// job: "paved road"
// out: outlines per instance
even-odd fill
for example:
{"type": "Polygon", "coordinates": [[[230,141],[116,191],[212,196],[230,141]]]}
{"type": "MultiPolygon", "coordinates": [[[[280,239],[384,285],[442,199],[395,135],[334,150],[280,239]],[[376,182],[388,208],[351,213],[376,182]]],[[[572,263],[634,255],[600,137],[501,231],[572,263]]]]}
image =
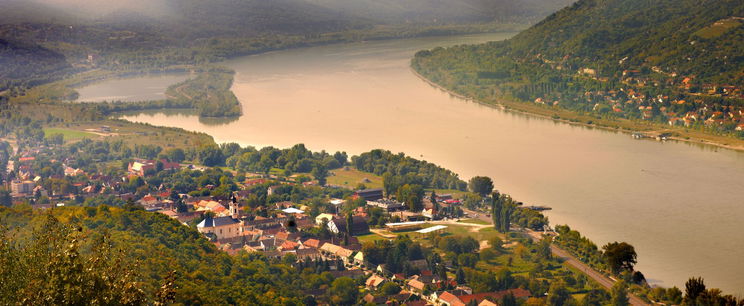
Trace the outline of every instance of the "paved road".
{"type": "MultiPolygon", "coordinates": [[[[579,260],[566,251],[554,245],[551,245],[551,250],[554,255],[560,258],[565,262],[581,271],[607,289],[611,289],[614,284],[614,281],[595,270],[579,260]]],[[[632,294],[627,294],[631,305],[636,306],[647,306],[648,304],[638,297],[632,294]]],[[[542,239],[541,232],[537,232],[527,229],[526,232],[533,240],[538,240],[542,239]]]]}
{"type": "MultiPolygon", "coordinates": [[[[613,286],[614,282],[613,280],[607,277],[580,261],[566,251],[554,245],[551,245],[551,250],[554,255],[564,260],[565,262],[581,271],[601,285],[609,290],[613,286]]],[[[648,304],[638,297],[632,294],[628,294],[630,304],[634,306],[647,306],[648,304]]],[[[466,209],[463,209],[465,213],[471,216],[475,216],[477,214],[476,218],[490,223],[491,219],[487,217],[481,212],[477,212],[466,209]]],[[[527,234],[534,240],[538,240],[542,239],[541,233],[530,230],[526,230],[527,234]]]]}

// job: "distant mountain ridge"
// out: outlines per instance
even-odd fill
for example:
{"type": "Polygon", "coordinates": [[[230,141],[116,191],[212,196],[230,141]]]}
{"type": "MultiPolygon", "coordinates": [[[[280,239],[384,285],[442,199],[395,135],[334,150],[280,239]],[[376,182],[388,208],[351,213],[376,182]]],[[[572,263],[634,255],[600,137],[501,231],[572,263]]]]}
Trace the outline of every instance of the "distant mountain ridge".
{"type": "MultiPolygon", "coordinates": [[[[156,60],[162,65],[203,62],[249,52],[301,45],[306,41],[344,41],[340,33],[373,31],[380,27],[391,26],[403,32],[418,28],[459,25],[532,23],[574,0],[208,0],[96,0],[0,0],[0,39],[51,51],[64,55],[69,64],[92,65],[96,60],[85,62],[89,55],[106,60],[107,67],[136,65],[146,66],[156,60]]],[[[64,62],[50,63],[47,57],[40,57],[42,65],[26,72],[22,66],[14,65],[12,49],[5,47],[0,60],[10,64],[0,68],[0,80],[17,79],[11,83],[15,84],[44,71],[53,71],[64,62]]],[[[0,84],[0,91],[12,85],[0,84]]]]}

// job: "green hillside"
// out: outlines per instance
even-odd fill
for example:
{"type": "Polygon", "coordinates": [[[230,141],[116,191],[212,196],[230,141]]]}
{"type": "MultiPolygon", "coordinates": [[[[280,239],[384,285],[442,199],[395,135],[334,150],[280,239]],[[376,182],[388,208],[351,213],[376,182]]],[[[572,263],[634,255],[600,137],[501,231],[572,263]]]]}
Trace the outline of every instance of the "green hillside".
{"type": "Polygon", "coordinates": [[[300,277],[306,275],[299,273],[291,266],[270,262],[261,255],[243,253],[234,258],[219,250],[200,233],[162,214],[145,212],[141,209],[100,206],[96,207],[55,208],[51,213],[35,212],[28,207],[12,208],[0,207],[0,216],[4,224],[0,231],[5,241],[0,247],[2,271],[0,275],[3,285],[0,291],[0,304],[16,304],[27,298],[25,304],[75,304],[76,299],[91,300],[95,297],[112,299],[106,305],[139,305],[150,304],[164,292],[162,286],[168,282],[169,273],[175,270],[174,302],[190,305],[222,305],[240,303],[258,305],[301,304],[305,287],[300,277]],[[77,292],[69,288],[87,287],[80,284],[89,284],[90,292],[77,292]]]}
{"type": "Polygon", "coordinates": [[[731,0],[716,1],[670,0],[651,1],[641,0],[582,0],[557,12],[509,40],[476,46],[464,46],[420,52],[413,61],[413,67],[428,78],[450,89],[484,100],[506,98],[612,117],[653,121],[658,123],[700,128],[716,133],[732,133],[741,121],[740,111],[744,103],[744,29],[741,25],[744,14],[744,2],[731,0]]]}

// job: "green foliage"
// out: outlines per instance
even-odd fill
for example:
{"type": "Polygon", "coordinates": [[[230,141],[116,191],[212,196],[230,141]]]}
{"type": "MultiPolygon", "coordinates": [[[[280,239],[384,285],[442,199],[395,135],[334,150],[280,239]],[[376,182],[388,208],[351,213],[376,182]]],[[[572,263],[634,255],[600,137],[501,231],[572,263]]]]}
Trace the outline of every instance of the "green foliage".
{"type": "Polygon", "coordinates": [[[572,230],[568,225],[555,225],[555,231],[560,234],[553,240],[558,246],[567,251],[592,267],[599,270],[606,270],[608,266],[602,254],[599,250],[596,244],[587,238],[582,236],[578,231],[572,230]]]}
{"type": "Polygon", "coordinates": [[[388,296],[397,294],[401,291],[401,287],[396,284],[397,283],[391,282],[387,282],[381,286],[380,291],[383,295],[388,296]]]}
{"type": "Polygon", "coordinates": [[[3,278],[2,290],[29,291],[27,295],[11,294],[0,294],[1,298],[55,298],[58,303],[50,300],[50,304],[73,304],[97,297],[111,299],[111,303],[101,302],[97,304],[118,304],[119,298],[139,298],[145,304],[150,304],[172,295],[175,289],[175,302],[185,304],[233,304],[239,301],[257,305],[300,304],[302,297],[301,291],[330,285],[332,279],[315,282],[305,282],[300,280],[311,278],[311,274],[298,272],[292,267],[270,261],[258,254],[241,253],[233,257],[219,251],[198,232],[164,215],[141,210],[99,206],[93,216],[81,207],[55,208],[51,214],[60,221],[59,230],[41,227],[37,234],[34,229],[39,224],[44,225],[49,215],[34,213],[28,208],[0,208],[0,217],[16,236],[11,240],[3,239],[1,264],[0,274],[3,278]],[[74,290],[65,290],[64,283],[75,285],[74,290]],[[272,288],[282,294],[267,294],[272,288]],[[169,275],[175,270],[175,280],[169,275]],[[42,239],[32,239],[35,237],[50,237],[42,239]]]}
{"type": "Polygon", "coordinates": [[[464,190],[466,186],[465,182],[459,179],[457,174],[434,164],[409,157],[402,153],[397,154],[384,150],[377,149],[352,157],[352,163],[358,170],[372,173],[383,176],[385,193],[389,195],[396,193],[399,187],[406,184],[417,184],[427,188],[449,189],[464,190]]]}
{"type": "Polygon", "coordinates": [[[200,116],[205,117],[218,117],[239,116],[243,113],[240,103],[231,90],[234,72],[225,68],[209,68],[198,74],[196,78],[187,80],[173,85],[168,88],[166,92],[170,100],[177,104],[191,103],[198,111],[200,116]]]}
{"type": "Polygon", "coordinates": [[[611,304],[614,306],[629,306],[628,291],[628,286],[623,280],[619,280],[612,286],[611,291],[611,304]]]}
{"type": "Polygon", "coordinates": [[[492,181],[489,177],[479,176],[475,176],[468,182],[468,186],[471,192],[476,193],[484,197],[492,192],[494,186],[492,181]]]}
{"type": "Polygon", "coordinates": [[[443,237],[443,238],[439,240],[437,246],[441,249],[446,252],[451,252],[457,254],[471,253],[479,249],[479,245],[478,241],[473,238],[469,236],[462,237],[456,236],[443,237]]]}
{"type": "Polygon", "coordinates": [[[396,193],[396,200],[403,202],[407,206],[408,210],[415,212],[422,211],[423,207],[422,197],[424,196],[424,190],[422,186],[414,184],[412,185],[406,184],[399,187],[396,193]]]}
{"type": "Polygon", "coordinates": [[[113,249],[109,237],[105,234],[92,239],[84,237],[80,228],[62,224],[53,216],[48,214],[40,217],[44,219],[41,225],[33,229],[29,240],[25,241],[12,238],[7,230],[0,231],[0,236],[12,239],[4,239],[0,247],[0,281],[3,285],[0,294],[1,304],[50,305],[142,305],[148,303],[145,294],[137,280],[137,269],[128,262],[121,252],[113,249]]]}
{"type": "Polygon", "coordinates": [[[516,205],[510,196],[503,194],[499,194],[498,192],[494,192],[491,197],[490,201],[492,202],[491,213],[495,229],[502,233],[506,233],[510,230],[511,220],[513,212],[515,211],[516,205]]]}
{"type": "Polygon", "coordinates": [[[332,301],[337,304],[344,305],[351,305],[355,303],[357,299],[358,291],[355,281],[350,278],[346,277],[341,277],[333,281],[329,291],[332,295],[332,301]]]}
{"type": "Polygon", "coordinates": [[[561,281],[557,281],[552,283],[548,292],[547,305],[552,306],[562,306],[576,301],[570,301],[574,298],[570,295],[570,291],[567,288],[565,283],[561,281]]]}
{"type": "Polygon", "coordinates": [[[624,242],[614,242],[603,245],[604,257],[612,273],[617,274],[623,271],[633,271],[633,267],[637,261],[636,260],[637,255],[632,245],[624,242]]]}

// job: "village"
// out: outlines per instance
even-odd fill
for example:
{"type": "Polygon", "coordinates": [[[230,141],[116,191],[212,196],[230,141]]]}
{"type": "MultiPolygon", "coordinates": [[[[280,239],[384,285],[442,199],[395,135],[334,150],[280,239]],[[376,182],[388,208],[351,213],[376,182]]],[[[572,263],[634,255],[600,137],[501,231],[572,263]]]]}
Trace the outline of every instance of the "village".
{"type": "MultiPolygon", "coordinates": [[[[679,75],[675,72],[669,72],[659,66],[654,66],[649,69],[624,69],[618,79],[616,87],[605,90],[588,90],[575,94],[550,92],[533,100],[535,104],[566,107],[592,111],[601,114],[610,114],[617,117],[638,119],[657,122],[674,127],[709,129],[726,132],[744,132],[744,106],[737,102],[744,99],[744,90],[738,84],[725,84],[703,83],[693,75],[679,75]]],[[[599,72],[595,68],[582,67],[577,70],[575,76],[578,80],[588,79],[609,85],[611,78],[599,76],[599,72]]],[[[557,71],[569,69],[558,61],[553,61],[540,56],[535,58],[557,71]]],[[[624,58],[619,64],[628,59],[624,58]]]]}
{"type": "MultiPolygon", "coordinates": [[[[8,162],[6,176],[14,205],[30,204],[37,211],[72,205],[86,205],[93,199],[103,198],[167,216],[186,226],[195,228],[221,250],[233,255],[239,252],[256,253],[271,259],[291,261],[296,265],[320,265],[335,278],[346,277],[364,282],[363,303],[381,305],[495,305],[506,296],[524,300],[532,296],[529,290],[519,288],[475,293],[457,272],[459,268],[450,260],[432,263],[421,257],[407,260],[404,268],[390,268],[379,260],[371,261],[365,256],[364,244],[384,240],[394,241],[401,236],[429,237],[447,235],[448,224],[457,224],[458,219],[467,217],[460,200],[449,194],[437,195],[430,191],[421,197],[422,209],[413,211],[407,204],[385,195],[382,187],[356,190],[338,186],[319,187],[317,181],[299,180],[253,173],[235,184],[236,188],[222,196],[179,194],[161,184],[156,191],[143,192],[146,180],[153,181],[155,175],[174,175],[180,171],[192,172],[215,171],[210,167],[183,164],[162,159],[134,159],[126,164],[126,171],[121,171],[120,176],[86,172],[68,165],[74,163],[74,155],[62,160],[50,159],[49,152],[56,149],[52,146],[41,145],[18,152],[19,158],[8,162]],[[275,198],[298,189],[320,189],[345,198],[324,197],[319,207],[310,208],[305,202],[310,199],[300,198],[298,202],[284,200],[250,208],[250,198],[258,193],[275,198]],[[64,171],[54,173],[49,167],[61,167],[64,171]],[[135,181],[140,188],[132,192],[131,183],[135,181]]],[[[202,189],[213,191],[221,186],[207,184],[202,189]]],[[[485,224],[466,224],[477,230],[485,228],[485,224]]],[[[325,290],[307,293],[322,295],[325,290]]]]}

